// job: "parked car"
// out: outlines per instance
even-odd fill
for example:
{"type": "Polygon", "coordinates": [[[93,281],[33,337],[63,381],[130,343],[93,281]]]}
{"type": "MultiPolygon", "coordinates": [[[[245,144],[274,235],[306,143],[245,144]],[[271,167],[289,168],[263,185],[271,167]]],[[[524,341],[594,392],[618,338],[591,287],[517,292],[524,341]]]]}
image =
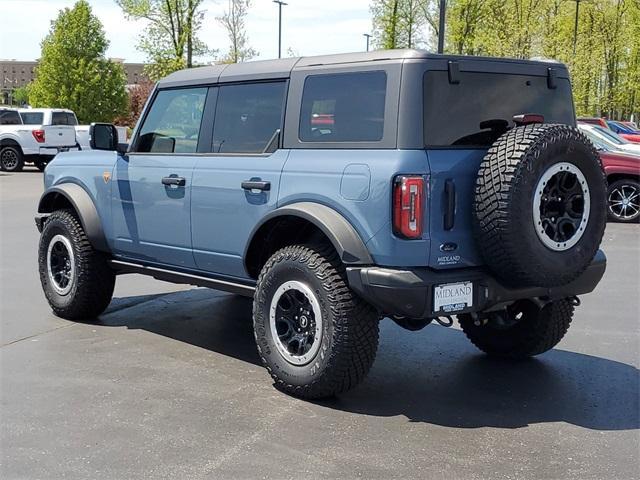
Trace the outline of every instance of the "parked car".
{"type": "Polygon", "coordinates": [[[579,123],[583,123],[597,125],[602,127],[606,129],[609,129],[607,122],[604,118],[596,117],[578,117],[577,120],[579,123]]]}
{"type": "MultiPolygon", "coordinates": [[[[24,124],[31,125],[69,125],[74,127],[76,136],[76,141],[80,149],[90,149],[89,130],[90,125],[80,125],[74,112],[68,109],[50,108],[24,108],[18,110],[21,116],[24,124]]],[[[127,127],[117,127],[119,136],[122,142],[127,142],[127,127]]]]}
{"type": "Polygon", "coordinates": [[[607,177],[608,186],[607,199],[607,211],[609,219],[613,221],[628,223],[637,223],[640,219],[640,154],[616,150],[613,145],[595,134],[593,130],[586,129],[583,125],[578,125],[584,134],[589,138],[597,149],[607,177]]]}
{"type": "Polygon", "coordinates": [[[632,142],[636,143],[640,143],[640,132],[622,124],[618,122],[608,120],[607,124],[610,129],[622,137],[632,142]]]}
{"type": "Polygon", "coordinates": [[[629,121],[621,121],[618,123],[620,123],[634,130],[640,130],[638,126],[635,122],[629,121]]]}
{"type": "Polygon", "coordinates": [[[607,201],[609,219],[626,223],[637,223],[640,219],[640,156],[625,153],[602,150],[600,155],[609,183],[607,201]]]}
{"type": "Polygon", "coordinates": [[[379,319],[388,316],[404,329],[419,330],[433,321],[450,327],[454,314],[471,342],[490,355],[514,359],[537,355],[554,347],[566,333],[581,295],[593,291],[605,272],[606,258],[599,248],[606,222],[606,182],[598,155],[589,140],[577,130],[568,71],[559,63],[438,55],[416,50],[395,50],[210,66],[176,72],[157,83],[129,145],[118,144],[114,126],[96,123],[91,129],[92,150],[59,155],[47,168],[36,223],[41,233],[38,254],[40,278],[46,298],[56,315],[69,319],[91,319],[101,314],[111,300],[117,274],[138,273],[173,282],[213,287],[253,298],[253,326],[258,352],[278,389],[303,398],[320,398],[343,392],[359,383],[372,365],[377,348],[379,319]],[[318,129],[317,114],[332,116],[318,129]]]}
{"type": "Polygon", "coordinates": [[[580,123],[578,125],[579,129],[589,137],[595,143],[601,143],[608,150],[627,152],[627,153],[640,155],[640,144],[631,142],[621,137],[609,129],[606,129],[597,125],[593,125],[580,123]]]}
{"type": "Polygon", "coordinates": [[[65,126],[24,125],[17,109],[1,109],[0,114],[0,167],[1,171],[15,172],[23,170],[25,162],[32,163],[42,171],[45,167],[47,162],[57,154],[62,151],[77,150],[75,132],[73,127],[65,126]]]}

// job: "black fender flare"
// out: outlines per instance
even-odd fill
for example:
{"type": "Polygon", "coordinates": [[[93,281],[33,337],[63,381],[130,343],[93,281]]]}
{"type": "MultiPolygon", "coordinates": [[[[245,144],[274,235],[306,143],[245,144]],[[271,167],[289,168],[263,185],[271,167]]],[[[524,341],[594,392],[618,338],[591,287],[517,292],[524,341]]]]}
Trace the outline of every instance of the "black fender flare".
{"type": "Polygon", "coordinates": [[[99,215],[92,199],[84,188],[74,183],[63,183],[49,188],[43,193],[39,201],[38,208],[38,214],[49,214],[54,211],[55,199],[59,196],[64,197],[73,207],[93,248],[100,251],[110,252],[99,215]]]}
{"type": "Polygon", "coordinates": [[[243,256],[246,270],[247,253],[252,246],[256,233],[269,221],[279,217],[294,216],[308,221],[320,229],[333,245],[343,263],[350,265],[373,265],[374,261],[360,236],[350,222],[339,213],[330,207],[321,204],[310,202],[298,202],[281,207],[274,210],[262,218],[252,231],[243,256]]]}

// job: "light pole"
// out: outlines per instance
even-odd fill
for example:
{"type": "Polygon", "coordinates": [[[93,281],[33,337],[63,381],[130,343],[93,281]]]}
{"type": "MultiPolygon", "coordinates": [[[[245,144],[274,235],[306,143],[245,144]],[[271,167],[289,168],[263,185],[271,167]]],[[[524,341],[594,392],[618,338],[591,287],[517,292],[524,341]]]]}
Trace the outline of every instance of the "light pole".
{"type": "Polygon", "coordinates": [[[369,52],[370,40],[370,39],[372,35],[367,33],[366,33],[362,35],[366,37],[366,52],[369,52]]]}
{"type": "Polygon", "coordinates": [[[581,0],[572,0],[576,2],[575,18],[574,25],[574,29],[573,48],[573,52],[574,56],[576,54],[577,38],[578,25],[579,13],[579,5],[581,0]]]}
{"type": "Polygon", "coordinates": [[[281,0],[273,0],[273,4],[274,3],[278,4],[279,12],[278,38],[278,58],[281,58],[282,32],[282,6],[284,6],[289,5],[281,0]]]}
{"type": "Polygon", "coordinates": [[[442,54],[444,48],[445,26],[446,1],[447,0],[440,0],[439,15],[439,19],[438,42],[438,48],[437,53],[442,54]]]}

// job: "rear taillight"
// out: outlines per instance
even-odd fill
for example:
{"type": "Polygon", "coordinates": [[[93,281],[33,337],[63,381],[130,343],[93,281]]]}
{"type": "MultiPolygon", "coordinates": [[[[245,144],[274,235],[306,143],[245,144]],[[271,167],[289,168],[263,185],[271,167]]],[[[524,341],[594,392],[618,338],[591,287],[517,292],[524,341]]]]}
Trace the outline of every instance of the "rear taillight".
{"type": "Polygon", "coordinates": [[[399,236],[410,239],[421,238],[423,233],[423,222],[425,199],[425,179],[421,176],[403,176],[395,177],[393,197],[393,225],[394,233],[399,236]]]}
{"type": "Polygon", "coordinates": [[[36,142],[40,143],[44,143],[45,141],[45,131],[41,129],[37,129],[39,130],[32,130],[32,134],[36,141],[36,142]]]}

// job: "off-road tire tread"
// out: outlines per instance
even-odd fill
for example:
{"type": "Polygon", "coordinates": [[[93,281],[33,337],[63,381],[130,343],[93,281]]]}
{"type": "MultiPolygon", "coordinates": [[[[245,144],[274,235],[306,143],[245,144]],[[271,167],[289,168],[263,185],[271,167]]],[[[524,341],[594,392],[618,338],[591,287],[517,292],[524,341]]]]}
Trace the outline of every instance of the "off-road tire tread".
{"type": "MultiPolygon", "coordinates": [[[[56,306],[49,298],[49,294],[46,287],[44,290],[52,309],[57,316],[70,320],[92,320],[99,316],[107,307],[111,301],[115,284],[115,274],[107,262],[107,255],[94,249],[91,244],[76,214],[70,210],[64,209],[53,212],[44,225],[43,234],[46,230],[47,226],[56,220],[64,224],[69,234],[71,242],[75,250],[76,263],[77,288],[75,289],[73,302],[64,307],[56,306]]],[[[47,245],[39,245],[39,272],[43,285],[48,281],[46,267],[46,257],[47,245]]]]}
{"type": "Polygon", "coordinates": [[[562,299],[550,303],[543,307],[536,318],[531,322],[523,338],[516,340],[507,349],[498,349],[488,341],[489,337],[494,334],[491,328],[485,327],[475,328],[474,321],[470,315],[458,315],[458,321],[463,331],[472,344],[485,353],[492,356],[513,359],[525,359],[548,351],[555,347],[562,339],[567,332],[573,318],[574,306],[570,300],[562,299]]]}
{"type": "MultiPolygon", "coordinates": [[[[513,197],[522,177],[528,174],[528,166],[551,144],[560,140],[574,139],[591,145],[592,153],[600,162],[598,153],[585,136],[575,128],[568,125],[556,124],[533,124],[511,129],[500,137],[488,151],[480,166],[476,182],[473,206],[474,228],[478,246],[483,259],[499,277],[523,286],[532,285],[556,286],[571,282],[581,275],[588,266],[588,261],[562,278],[550,278],[544,274],[546,270],[539,259],[523,256],[519,248],[521,232],[508,228],[510,219],[533,215],[529,205],[523,205],[513,201],[513,197]]],[[[604,233],[604,225],[599,233],[598,246],[604,233]]],[[[602,182],[606,183],[604,172],[602,172],[602,182]]]]}
{"type": "Polygon", "coordinates": [[[333,247],[328,245],[292,245],[279,250],[268,259],[260,274],[253,307],[254,317],[260,309],[260,303],[267,301],[266,296],[260,287],[268,273],[276,264],[283,262],[298,262],[305,265],[320,280],[329,299],[329,307],[332,311],[334,332],[333,343],[328,352],[329,359],[324,370],[309,383],[303,386],[289,384],[280,378],[268,365],[259,342],[257,340],[258,350],[262,362],[274,381],[277,388],[296,397],[308,399],[324,398],[345,392],[360,383],[365,377],[373,364],[377,351],[379,332],[379,325],[377,312],[352,292],[348,286],[344,267],[333,247]]]}

